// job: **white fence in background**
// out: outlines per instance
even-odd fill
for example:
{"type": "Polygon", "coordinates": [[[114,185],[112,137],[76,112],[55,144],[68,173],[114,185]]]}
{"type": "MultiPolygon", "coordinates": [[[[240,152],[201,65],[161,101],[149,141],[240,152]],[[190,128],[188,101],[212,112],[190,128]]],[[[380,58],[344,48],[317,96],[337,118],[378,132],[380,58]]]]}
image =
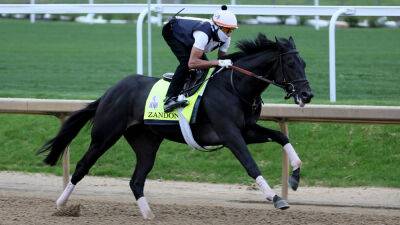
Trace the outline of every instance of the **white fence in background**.
{"type": "MultiPolygon", "coordinates": [[[[329,70],[330,92],[330,98],[331,102],[336,102],[336,69],[335,38],[335,23],[339,16],[343,15],[352,16],[400,16],[400,6],[286,6],[264,5],[230,5],[228,8],[238,15],[282,15],[289,16],[293,15],[302,16],[331,16],[329,31],[329,70]]],[[[137,25],[137,73],[143,74],[143,34],[142,30],[144,18],[149,12],[147,4],[34,4],[0,4],[0,13],[17,14],[91,14],[139,14],[137,25]]],[[[151,11],[167,14],[174,14],[183,8],[186,9],[180,14],[212,14],[220,5],[182,4],[151,4],[151,11]]],[[[152,71],[151,52],[149,52],[148,71],[152,71]]],[[[151,38],[148,44],[148,49],[151,49],[151,38]]]]}

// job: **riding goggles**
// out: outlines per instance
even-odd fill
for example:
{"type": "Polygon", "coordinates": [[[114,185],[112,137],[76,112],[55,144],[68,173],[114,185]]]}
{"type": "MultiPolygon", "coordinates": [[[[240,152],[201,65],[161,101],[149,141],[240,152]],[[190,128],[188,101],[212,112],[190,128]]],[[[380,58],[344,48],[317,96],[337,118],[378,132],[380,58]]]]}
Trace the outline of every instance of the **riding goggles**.
{"type": "Polygon", "coordinates": [[[218,28],[226,34],[229,34],[233,32],[235,29],[236,28],[223,27],[221,26],[218,28]]]}

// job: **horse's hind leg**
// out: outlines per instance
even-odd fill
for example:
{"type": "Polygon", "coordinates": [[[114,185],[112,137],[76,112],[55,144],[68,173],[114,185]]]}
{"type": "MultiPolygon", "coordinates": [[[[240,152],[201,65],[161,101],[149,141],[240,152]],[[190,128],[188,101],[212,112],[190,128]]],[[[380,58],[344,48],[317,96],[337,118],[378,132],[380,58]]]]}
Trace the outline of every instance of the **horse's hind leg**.
{"type": "Polygon", "coordinates": [[[103,120],[99,120],[99,122],[95,122],[92,131],[92,140],[88,150],[78,163],[77,162],[76,168],[69,183],[60,197],[56,201],[57,208],[60,208],[65,205],[69,197],[72,193],[74,189],[76,184],[88,173],[90,169],[101,156],[121,137],[125,129],[125,123],[121,120],[117,121],[118,117],[114,117],[103,120]]]}
{"type": "Polygon", "coordinates": [[[246,143],[263,143],[271,140],[278,143],[282,146],[284,151],[287,153],[290,163],[292,167],[292,173],[288,181],[290,186],[293,190],[297,190],[300,180],[300,173],[301,161],[286,135],[279,131],[276,131],[271,129],[265,128],[256,124],[255,124],[248,128],[245,135],[246,143]]]}
{"type": "Polygon", "coordinates": [[[136,125],[125,132],[124,136],[135,152],[137,161],[136,166],[134,172],[130,181],[130,187],[134,195],[138,205],[141,213],[144,219],[150,219],[154,218],[154,214],[153,214],[143,193],[145,181],[148,174],[153,167],[155,160],[157,151],[163,139],[163,138],[153,133],[152,131],[148,130],[146,126],[142,125],[136,125]]]}

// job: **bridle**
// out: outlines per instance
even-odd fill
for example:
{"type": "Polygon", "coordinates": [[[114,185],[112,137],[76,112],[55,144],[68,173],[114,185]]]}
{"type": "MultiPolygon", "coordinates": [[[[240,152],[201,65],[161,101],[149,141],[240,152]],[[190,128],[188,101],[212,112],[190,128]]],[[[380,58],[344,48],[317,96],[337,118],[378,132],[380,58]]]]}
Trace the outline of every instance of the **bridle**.
{"type": "MultiPolygon", "coordinates": [[[[283,82],[276,82],[275,80],[271,80],[267,79],[267,75],[263,76],[258,75],[250,71],[234,65],[230,66],[231,70],[231,84],[234,90],[237,92],[233,82],[233,72],[234,70],[248,76],[253,77],[264,82],[271,84],[283,89],[286,93],[285,99],[289,99],[292,95],[293,96],[296,91],[294,84],[294,83],[305,82],[309,82],[305,79],[298,79],[296,80],[288,81],[286,74],[284,73],[282,61],[282,57],[283,55],[292,54],[298,54],[298,50],[291,50],[284,53],[280,53],[277,57],[279,59],[279,63],[281,68],[281,73],[283,80],[283,82]]],[[[272,60],[272,61],[276,60],[276,58],[272,60]]]]}

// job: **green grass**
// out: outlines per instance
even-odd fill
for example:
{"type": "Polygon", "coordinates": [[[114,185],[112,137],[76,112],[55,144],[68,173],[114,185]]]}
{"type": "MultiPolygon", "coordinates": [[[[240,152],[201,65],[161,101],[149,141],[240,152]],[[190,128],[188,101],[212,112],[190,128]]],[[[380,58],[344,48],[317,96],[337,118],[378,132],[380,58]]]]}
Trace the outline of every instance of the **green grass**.
{"type": "MultiPolygon", "coordinates": [[[[0,37],[0,70],[1,74],[0,81],[3,85],[0,91],[0,96],[21,97],[86,98],[96,98],[108,87],[126,75],[136,71],[136,38],[134,25],[87,25],[71,23],[54,22],[50,23],[40,22],[33,26],[25,21],[0,20],[0,24],[3,33],[0,37]],[[84,84],[79,88],[75,88],[77,82],[84,84]]],[[[395,105],[399,104],[396,85],[399,81],[399,77],[392,75],[397,73],[398,63],[400,56],[400,48],[396,41],[400,38],[400,34],[397,30],[385,29],[349,29],[337,31],[337,93],[338,103],[349,103],[356,99],[358,104],[368,104],[395,105]]],[[[250,26],[242,25],[234,37],[234,41],[245,38],[254,38],[259,31],[265,33],[271,38],[278,36],[287,37],[291,35],[295,38],[298,47],[307,64],[307,73],[316,97],[313,101],[326,103],[329,98],[328,71],[328,30],[315,31],[312,27],[250,26]]],[[[176,63],[172,54],[160,37],[160,28],[154,28],[153,37],[153,61],[157,62],[153,68],[154,73],[157,77],[164,72],[173,70],[176,63]]],[[[276,102],[283,102],[280,90],[272,88],[264,94],[264,98],[276,102]]]]}
{"type": "MultiPolygon", "coordinates": [[[[292,142],[304,162],[303,173],[304,177],[303,184],[312,185],[335,186],[377,186],[400,187],[398,179],[399,174],[398,163],[400,159],[400,153],[397,147],[400,143],[400,130],[398,126],[369,125],[371,126],[322,124],[312,123],[302,124],[294,123],[289,125],[292,142]]],[[[150,175],[152,179],[182,180],[191,181],[203,181],[219,183],[248,183],[252,182],[233,155],[226,149],[211,153],[206,153],[190,150],[187,146],[164,141],[158,153],[156,164],[150,175]]],[[[42,156],[35,156],[35,150],[57,131],[59,124],[56,118],[51,118],[44,116],[0,115],[0,122],[2,126],[0,130],[0,170],[39,172],[62,174],[61,166],[54,167],[46,167],[41,162],[42,156]]],[[[136,161],[133,152],[125,141],[121,140],[102,157],[91,170],[91,175],[130,177],[136,161]]],[[[261,169],[272,185],[280,184],[281,166],[281,153],[280,146],[275,143],[250,145],[250,150],[261,169]]],[[[71,165],[75,166],[80,157],[84,154],[89,142],[89,129],[85,128],[71,146],[71,165]]],[[[278,129],[275,123],[263,122],[266,126],[278,129]]]]}
{"type": "MultiPolygon", "coordinates": [[[[136,71],[136,55],[135,28],[134,24],[122,25],[88,25],[58,22],[39,22],[33,25],[26,21],[0,20],[0,97],[64,98],[69,99],[94,99],[101,95],[105,90],[123,77],[136,71]]],[[[291,141],[304,161],[304,183],[311,185],[340,186],[379,186],[400,187],[398,163],[400,159],[400,127],[393,125],[363,125],[308,123],[293,123],[289,125],[291,141]]],[[[398,86],[400,79],[397,75],[400,64],[400,31],[388,29],[338,29],[337,34],[337,104],[390,105],[400,105],[398,86]]],[[[252,182],[233,155],[226,149],[212,153],[191,152],[186,146],[165,141],[159,151],[155,167],[149,178],[232,183],[247,183],[252,182]]],[[[34,154],[36,150],[57,131],[59,124],[58,119],[44,116],[8,115],[0,113],[0,170],[12,170],[61,174],[61,169],[46,167],[41,163],[42,157],[34,154]]],[[[329,103],[328,74],[328,32],[325,28],[319,31],[306,27],[262,26],[250,26],[242,25],[235,34],[234,41],[245,38],[252,38],[259,32],[265,33],[270,37],[291,35],[295,38],[299,51],[307,63],[307,73],[315,95],[314,103],[329,103]]],[[[129,177],[135,164],[134,155],[123,139],[103,156],[91,171],[91,175],[100,175],[129,177]]],[[[278,144],[268,143],[250,146],[251,151],[261,169],[272,185],[280,184],[281,151],[278,144]]],[[[177,61],[160,37],[160,29],[156,27],[153,30],[153,45],[154,74],[159,75],[166,71],[173,71],[177,61]]],[[[86,150],[89,140],[89,129],[85,128],[71,146],[73,166],[86,150]]],[[[287,103],[283,99],[283,93],[274,87],[263,94],[264,102],[287,103]]],[[[261,122],[266,126],[278,129],[277,124],[270,122],[261,122]]]]}

